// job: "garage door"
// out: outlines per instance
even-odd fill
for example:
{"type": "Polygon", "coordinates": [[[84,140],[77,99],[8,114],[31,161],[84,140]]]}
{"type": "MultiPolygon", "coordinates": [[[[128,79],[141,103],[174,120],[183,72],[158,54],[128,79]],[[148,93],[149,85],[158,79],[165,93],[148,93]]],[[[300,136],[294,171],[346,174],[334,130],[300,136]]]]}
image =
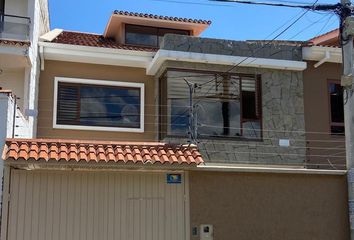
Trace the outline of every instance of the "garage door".
{"type": "Polygon", "coordinates": [[[99,240],[103,239],[114,240],[120,239],[125,240],[180,240],[185,238],[185,222],[184,181],[180,184],[168,184],[166,180],[166,173],[124,172],[78,172],[56,171],[34,171],[12,170],[10,188],[10,202],[8,224],[8,240],[99,240]]]}

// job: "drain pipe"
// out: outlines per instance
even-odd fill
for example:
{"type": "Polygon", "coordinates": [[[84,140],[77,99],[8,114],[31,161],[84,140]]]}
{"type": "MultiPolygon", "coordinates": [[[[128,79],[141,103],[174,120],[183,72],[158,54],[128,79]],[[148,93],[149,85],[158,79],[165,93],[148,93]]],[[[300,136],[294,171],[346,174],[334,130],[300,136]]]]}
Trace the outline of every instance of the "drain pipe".
{"type": "Polygon", "coordinates": [[[17,99],[16,95],[13,94],[14,102],[13,115],[13,119],[12,134],[12,138],[14,138],[15,137],[16,119],[17,103],[17,99]]]}
{"type": "Polygon", "coordinates": [[[324,63],[328,61],[331,57],[330,51],[326,50],[325,53],[325,57],[315,64],[314,67],[317,68],[324,63]]]}

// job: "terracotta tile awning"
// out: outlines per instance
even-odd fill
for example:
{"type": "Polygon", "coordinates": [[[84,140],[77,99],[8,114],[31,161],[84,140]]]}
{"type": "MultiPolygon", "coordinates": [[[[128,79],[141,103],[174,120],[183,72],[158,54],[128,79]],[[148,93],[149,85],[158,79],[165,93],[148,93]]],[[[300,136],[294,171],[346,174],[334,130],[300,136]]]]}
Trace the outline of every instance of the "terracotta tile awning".
{"type": "Polygon", "coordinates": [[[64,31],[58,35],[52,42],[55,43],[84,46],[110,48],[128,50],[141,51],[154,52],[158,50],[156,48],[148,47],[143,47],[121,44],[117,43],[114,39],[110,38],[106,38],[102,35],[90,33],[76,32],[68,31],[64,31]]]}
{"type": "Polygon", "coordinates": [[[145,143],[123,142],[96,142],[56,139],[7,139],[3,153],[3,159],[8,160],[30,160],[47,162],[52,161],[78,162],[82,161],[87,162],[100,162],[140,163],[144,164],[148,163],[153,164],[157,163],[162,164],[192,164],[197,165],[204,162],[201,155],[195,146],[168,145],[163,143],[145,143]]]}

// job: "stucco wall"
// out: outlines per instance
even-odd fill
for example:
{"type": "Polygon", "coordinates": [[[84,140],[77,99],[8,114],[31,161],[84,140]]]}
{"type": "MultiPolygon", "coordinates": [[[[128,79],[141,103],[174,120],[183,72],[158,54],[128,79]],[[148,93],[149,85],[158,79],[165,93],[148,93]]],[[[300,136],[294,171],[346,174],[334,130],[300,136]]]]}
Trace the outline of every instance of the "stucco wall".
{"type": "Polygon", "coordinates": [[[41,72],[39,88],[39,106],[38,127],[37,129],[38,133],[37,137],[42,138],[55,138],[78,139],[82,139],[116,141],[151,141],[155,140],[155,119],[156,115],[155,110],[156,98],[154,78],[145,75],[145,69],[139,68],[118,67],[112,66],[75,63],[55,61],[45,61],[45,70],[41,72]],[[145,87],[145,133],[140,133],[119,132],[101,131],[77,130],[53,129],[53,115],[54,77],[62,77],[117,81],[144,83],[145,87]]]}
{"type": "Polygon", "coordinates": [[[340,81],[342,68],[341,64],[329,63],[325,63],[317,68],[312,67],[316,62],[308,62],[308,67],[304,72],[304,98],[305,120],[307,147],[307,165],[312,168],[345,168],[345,140],[344,136],[334,136],[330,134],[330,109],[328,89],[328,80],[335,80],[340,81]]]}
{"type": "MultiPolygon", "coordinates": [[[[331,240],[336,239],[349,240],[349,221],[347,215],[347,189],[345,176],[286,174],[236,173],[190,172],[190,210],[191,228],[203,224],[212,224],[214,228],[214,240],[262,240],[266,239],[277,240],[331,240]]],[[[191,236],[191,240],[197,240],[200,236],[191,236]]]]}
{"type": "Polygon", "coordinates": [[[18,105],[23,111],[25,107],[24,104],[24,95],[25,79],[24,81],[25,76],[25,72],[23,68],[18,68],[20,69],[7,69],[0,74],[0,87],[1,87],[5,90],[11,90],[16,96],[20,98],[17,102],[18,102],[18,105]]]}
{"type": "Polygon", "coordinates": [[[5,1],[5,14],[23,16],[29,16],[27,15],[28,5],[28,1],[20,0],[11,0],[9,1],[5,1]]]}

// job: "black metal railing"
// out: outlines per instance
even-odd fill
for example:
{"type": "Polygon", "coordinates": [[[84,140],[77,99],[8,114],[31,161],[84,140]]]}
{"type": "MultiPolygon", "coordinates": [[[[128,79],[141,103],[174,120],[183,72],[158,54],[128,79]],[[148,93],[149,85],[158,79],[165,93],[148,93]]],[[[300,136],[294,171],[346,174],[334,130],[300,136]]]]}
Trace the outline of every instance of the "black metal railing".
{"type": "Polygon", "coordinates": [[[30,26],[30,18],[28,17],[13,15],[0,13],[0,39],[13,40],[29,40],[30,26]]]}

